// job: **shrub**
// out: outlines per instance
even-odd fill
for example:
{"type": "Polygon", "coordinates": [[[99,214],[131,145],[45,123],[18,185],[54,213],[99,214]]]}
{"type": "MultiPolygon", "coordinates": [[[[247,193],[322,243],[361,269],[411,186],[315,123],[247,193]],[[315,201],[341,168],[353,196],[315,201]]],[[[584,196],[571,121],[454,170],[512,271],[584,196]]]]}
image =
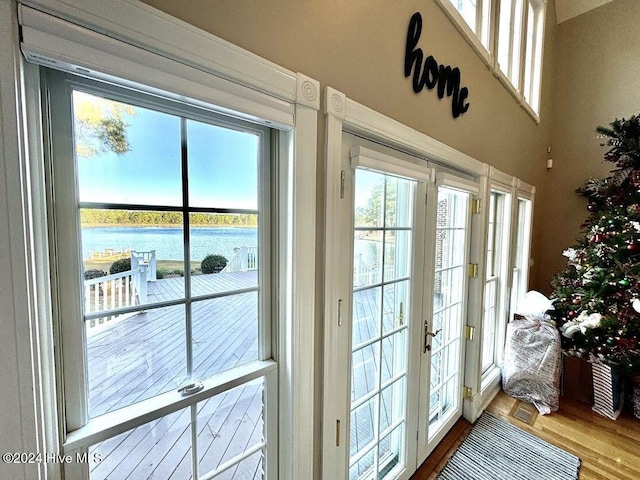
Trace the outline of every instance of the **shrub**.
{"type": "Polygon", "coordinates": [[[85,280],[89,280],[105,276],[107,275],[107,272],[97,269],[91,269],[84,272],[84,278],[85,280]]]}
{"type": "Polygon", "coordinates": [[[201,263],[201,270],[203,274],[216,273],[220,272],[228,263],[227,259],[221,255],[207,255],[201,263]]]}
{"type": "Polygon", "coordinates": [[[124,272],[131,270],[131,258],[124,258],[115,261],[111,266],[109,272],[110,274],[114,274],[124,272]]]}
{"type": "Polygon", "coordinates": [[[158,279],[162,279],[171,274],[171,270],[167,268],[162,268],[162,267],[156,269],[156,278],[158,279]]]}

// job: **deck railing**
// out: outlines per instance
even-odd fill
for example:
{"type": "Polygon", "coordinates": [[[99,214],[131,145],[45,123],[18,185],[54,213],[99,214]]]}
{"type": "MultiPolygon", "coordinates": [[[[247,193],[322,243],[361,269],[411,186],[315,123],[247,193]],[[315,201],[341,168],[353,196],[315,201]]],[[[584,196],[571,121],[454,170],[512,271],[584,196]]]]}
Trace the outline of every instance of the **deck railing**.
{"type": "Polygon", "coordinates": [[[234,248],[235,256],[232,258],[221,272],[222,273],[242,272],[252,270],[257,270],[258,266],[258,251],[257,247],[252,247],[245,246],[234,248]]]}
{"type": "Polygon", "coordinates": [[[131,251],[131,269],[135,271],[139,266],[146,265],[147,267],[147,281],[154,281],[157,279],[156,260],[156,251],[154,250],[145,252],[137,251],[131,251]]]}
{"type": "MultiPolygon", "coordinates": [[[[363,254],[357,254],[354,259],[354,287],[376,284],[382,281],[381,275],[382,269],[379,263],[370,264],[363,260],[363,254]]],[[[397,277],[396,272],[396,268],[394,264],[385,264],[385,279],[387,280],[392,279],[397,277]]]]}
{"type": "Polygon", "coordinates": [[[90,329],[115,319],[117,315],[108,315],[109,311],[120,308],[147,303],[147,265],[142,264],[135,269],[92,279],[84,280],[84,290],[85,314],[100,312],[105,312],[104,317],[88,319],[90,329]]]}

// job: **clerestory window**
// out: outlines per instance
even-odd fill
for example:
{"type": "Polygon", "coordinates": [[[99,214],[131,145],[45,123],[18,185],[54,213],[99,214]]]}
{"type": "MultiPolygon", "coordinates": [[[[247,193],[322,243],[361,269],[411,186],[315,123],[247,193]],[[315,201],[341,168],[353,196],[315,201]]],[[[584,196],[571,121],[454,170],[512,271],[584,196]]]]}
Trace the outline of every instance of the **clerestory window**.
{"type": "Polygon", "coordinates": [[[465,35],[471,44],[485,61],[494,69],[496,74],[505,84],[516,98],[530,109],[536,119],[540,112],[540,101],[543,35],[546,4],[545,0],[438,0],[439,4],[465,35]]]}

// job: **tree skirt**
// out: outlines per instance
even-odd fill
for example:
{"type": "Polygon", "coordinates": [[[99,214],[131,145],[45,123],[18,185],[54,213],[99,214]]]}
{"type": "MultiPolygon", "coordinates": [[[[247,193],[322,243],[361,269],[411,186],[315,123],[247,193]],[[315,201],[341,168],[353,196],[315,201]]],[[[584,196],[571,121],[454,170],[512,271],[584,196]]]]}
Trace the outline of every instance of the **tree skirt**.
{"type": "Polygon", "coordinates": [[[580,464],[579,458],[485,412],[478,420],[468,435],[437,477],[437,480],[493,480],[497,479],[524,480],[538,479],[577,480],[580,464]]]}

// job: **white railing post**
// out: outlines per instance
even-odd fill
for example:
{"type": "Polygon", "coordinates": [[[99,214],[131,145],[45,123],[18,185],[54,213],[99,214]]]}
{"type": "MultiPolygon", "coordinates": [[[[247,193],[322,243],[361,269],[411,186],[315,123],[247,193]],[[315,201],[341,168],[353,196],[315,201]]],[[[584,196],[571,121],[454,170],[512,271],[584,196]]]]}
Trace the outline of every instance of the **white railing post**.
{"type": "Polygon", "coordinates": [[[247,271],[248,267],[247,262],[248,264],[247,252],[247,248],[246,246],[242,246],[240,250],[240,271],[245,272],[247,271]]]}
{"type": "Polygon", "coordinates": [[[155,281],[157,279],[156,258],[156,250],[152,250],[148,253],[150,253],[149,260],[148,265],[149,263],[148,277],[147,279],[151,281],[155,281]]]}
{"type": "Polygon", "coordinates": [[[139,273],[137,276],[138,285],[137,283],[136,288],[138,295],[139,304],[147,304],[147,272],[148,266],[142,263],[139,268],[139,273]]]}

